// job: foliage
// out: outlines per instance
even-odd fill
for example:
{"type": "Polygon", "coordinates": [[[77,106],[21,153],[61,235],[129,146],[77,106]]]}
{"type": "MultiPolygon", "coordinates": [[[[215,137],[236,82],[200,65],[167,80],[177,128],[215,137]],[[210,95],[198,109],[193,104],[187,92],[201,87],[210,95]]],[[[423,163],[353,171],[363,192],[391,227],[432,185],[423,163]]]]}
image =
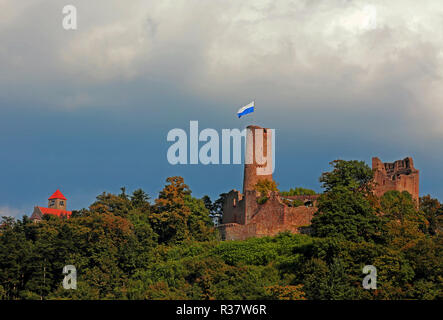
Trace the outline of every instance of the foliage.
{"type": "Polygon", "coordinates": [[[276,285],[270,286],[265,289],[267,290],[269,297],[269,299],[282,300],[305,300],[305,294],[303,291],[303,285],[300,284],[300,285],[293,286],[295,285],[285,285],[287,286],[276,285]]]}
{"type": "Polygon", "coordinates": [[[323,173],[320,179],[326,192],[320,196],[318,202],[318,210],[311,222],[314,235],[321,237],[334,237],[354,241],[362,241],[379,242],[383,240],[383,220],[375,214],[375,210],[370,197],[371,184],[373,175],[371,169],[364,162],[338,160],[331,162],[333,170],[327,173],[323,173]]]}
{"type": "Polygon", "coordinates": [[[377,242],[382,240],[383,232],[383,220],[376,216],[373,208],[368,200],[360,193],[352,191],[341,186],[338,186],[332,191],[326,193],[321,196],[318,201],[318,210],[311,222],[314,234],[319,237],[335,237],[353,241],[373,241],[377,242]]]}
{"type": "Polygon", "coordinates": [[[223,214],[223,205],[227,196],[227,193],[223,193],[221,194],[220,194],[218,199],[213,202],[211,200],[209,196],[205,195],[202,199],[206,208],[208,209],[210,213],[210,217],[216,219],[217,219],[219,222],[223,214]]]}
{"type": "Polygon", "coordinates": [[[402,221],[415,215],[416,211],[414,202],[411,195],[406,191],[401,192],[393,190],[385,193],[380,199],[381,209],[385,216],[392,219],[397,219],[402,221]]]}
{"type": "Polygon", "coordinates": [[[194,199],[190,196],[191,192],[189,188],[184,182],[182,177],[171,177],[166,179],[168,183],[160,193],[153,208],[151,216],[151,223],[155,232],[159,235],[159,243],[178,243],[182,241],[198,237],[201,241],[204,238],[210,238],[214,232],[209,229],[212,223],[209,217],[209,213],[203,201],[194,199]]]}
{"type": "Polygon", "coordinates": [[[296,207],[303,206],[305,204],[302,200],[296,199],[282,199],[283,203],[290,207],[296,207]]]}
{"type": "Polygon", "coordinates": [[[283,191],[279,193],[283,196],[288,196],[307,195],[316,195],[317,193],[313,190],[300,187],[295,187],[297,188],[290,188],[290,190],[288,191],[283,191]]]}
{"type": "Polygon", "coordinates": [[[259,193],[260,197],[257,198],[257,203],[259,204],[263,204],[267,201],[269,197],[268,196],[269,192],[278,192],[277,184],[272,180],[264,179],[260,179],[256,184],[254,187],[257,192],[259,193]]]}
{"type": "Polygon", "coordinates": [[[266,179],[260,179],[256,184],[254,188],[255,188],[255,190],[259,192],[262,196],[267,195],[268,192],[276,191],[278,192],[279,191],[277,185],[275,181],[266,179]]]}
{"type": "MultiPolygon", "coordinates": [[[[284,191],[280,192],[280,195],[284,197],[296,196],[303,195],[316,195],[317,193],[313,190],[300,187],[295,187],[297,188],[292,188],[291,187],[289,191],[284,191]]],[[[303,201],[299,199],[283,199],[283,202],[290,207],[296,207],[304,205],[303,201]]]]}
{"type": "Polygon", "coordinates": [[[266,202],[269,198],[266,196],[261,196],[263,197],[258,197],[257,199],[257,203],[261,205],[265,203],[266,203],[266,202]]]}
{"type": "Polygon", "coordinates": [[[419,203],[420,210],[429,223],[428,225],[427,232],[432,235],[434,235],[438,232],[443,232],[443,207],[437,199],[433,199],[429,194],[425,196],[420,198],[420,205],[419,203]]]}
{"type": "MultiPolygon", "coordinates": [[[[218,241],[210,217],[213,213],[220,213],[223,194],[213,204],[208,196],[201,199],[193,198],[182,177],[171,177],[152,205],[145,191],[138,189],[129,195],[123,187],[120,194],[102,193],[89,208],[75,211],[69,220],[47,215],[40,223],[32,223],[27,216],[20,220],[4,217],[0,222],[0,299],[279,299],[283,300],[326,299],[443,299],[443,237],[441,233],[441,204],[429,196],[421,198],[419,211],[408,193],[388,192],[375,202],[371,195],[371,172],[360,161],[333,161],[333,170],[321,176],[325,191],[318,200],[318,212],[312,221],[312,235],[283,233],[273,237],[252,238],[242,241],[218,241]],[[65,290],[62,286],[62,268],[69,263],[77,267],[77,290],[65,290]],[[374,265],[377,269],[377,290],[362,289],[362,270],[365,265],[374,265]]],[[[277,186],[265,182],[258,185],[261,192],[275,191],[277,186]]]]}
{"type": "Polygon", "coordinates": [[[341,160],[335,160],[329,163],[333,166],[333,170],[330,172],[323,173],[319,179],[326,193],[337,187],[343,187],[350,190],[362,192],[367,194],[372,188],[373,171],[362,161],[353,160],[349,161],[341,160]]]}

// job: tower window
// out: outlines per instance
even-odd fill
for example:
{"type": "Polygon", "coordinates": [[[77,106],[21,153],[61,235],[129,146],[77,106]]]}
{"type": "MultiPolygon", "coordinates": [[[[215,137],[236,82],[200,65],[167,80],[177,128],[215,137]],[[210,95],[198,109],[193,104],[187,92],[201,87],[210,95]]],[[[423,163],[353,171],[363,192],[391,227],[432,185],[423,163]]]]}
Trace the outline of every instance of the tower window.
{"type": "Polygon", "coordinates": [[[60,201],[60,205],[63,206],[64,205],[64,201],[60,201]]]}

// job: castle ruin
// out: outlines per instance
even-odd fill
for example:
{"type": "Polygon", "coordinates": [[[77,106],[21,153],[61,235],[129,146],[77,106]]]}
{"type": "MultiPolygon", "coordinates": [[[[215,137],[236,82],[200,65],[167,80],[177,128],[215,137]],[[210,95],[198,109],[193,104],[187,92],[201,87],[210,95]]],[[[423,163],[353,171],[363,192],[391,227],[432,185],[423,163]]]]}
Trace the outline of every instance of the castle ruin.
{"type": "MultiPolygon", "coordinates": [[[[249,159],[244,166],[243,193],[232,189],[226,196],[223,206],[223,214],[221,224],[217,226],[223,240],[242,240],[252,237],[272,236],[285,231],[296,233],[309,232],[312,217],[317,210],[316,202],[319,195],[282,196],[277,192],[269,192],[267,201],[260,205],[257,200],[263,196],[254,188],[259,180],[268,180],[273,181],[272,173],[269,169],[272,158],[272,141],[271,130],[255,126],[247,126],[245,159],[249,159]],[[263,141],[256,141],[255,131],[263,129],[263,141]],[[295,207],[288,204],[288,200],[298,200],[304,204],[295,207]],[[257,152],[265,158],[264,162],[257,163],[255,152],[257,152]],[[258,142],[258,149],[254,148],[258,142]]],[[[410,157],[390,163],[383,163],[375,156],[372,160],[372,167],[374,171],[374,180],[375,184],[374,191],[375,195],[379,197],[389,190],[407,191],[411,194],[413,199],[418,203],[419,195],[419,171],[414,168],[413,161],[410,157]]]]}
{"type": "MultiPolygon", "coordinates": [[[[257,200],[261,195],[255,190],[255,186],[259,180],[269,180],[273,181],[270,162],[272,161],[272,134],[269,129],[256,126],[248,126],[246,137],[246,152],[245,159],[249,159],[246,163],[244,167],[243,194],[236,190],[231,190],[227,195],[223,207],[222,223],[218,227],[224,240],[243,240],[251,237],[270,236],[278,234],[279,232],[288,231],[295,233],[299,233],[302,228],[308,226],[316,210],[315,206],[311,205],[315,197],[311,196],[305,196],[308,198],[298,196],[298,200],[306,200],[306,206],[291,207],[285,203],[284,198],[280,196],[278,192],[269,192],[268,199],[264,204],[259,204],[257,200]],[[263,130],[263,141],[256,141],[257,137],[255,133],[258,130],[263,130]],[[259,163],[255,160],[261,158],[261,155],[264,159],[263,163],[259,163]]],[[[295,197],[285,197],[290,200],[295,197]]]]}
{"type": "Polygon", "coordinates": [[[372,157],[372,168],[374,171],[374,179],[375,185],[374,192],[376,196],[380,197],[386,192],[391,190],[406,191],[410,193],[416,204],[418,204],[419,198],[419,170],[415,169],[412,158],[408,157],[402,160],[398,160],[392,163],[383,163],[378,157],[372,157]]]}

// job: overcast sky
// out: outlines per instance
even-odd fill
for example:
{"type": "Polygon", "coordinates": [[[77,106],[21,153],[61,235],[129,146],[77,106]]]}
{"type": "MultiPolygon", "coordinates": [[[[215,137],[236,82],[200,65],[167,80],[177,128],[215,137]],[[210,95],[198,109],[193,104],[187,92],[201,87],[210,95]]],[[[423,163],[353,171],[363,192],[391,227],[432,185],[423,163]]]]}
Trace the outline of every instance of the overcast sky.
{"type": "Polygon", "coordinates": [[[182,175],[198,198],[208,193],[212,198],[233,188],[241,189],[242,165],[171,166],[166,159],[168,131],[174,128],[189,130],[189,120],[198,120],[201,128],[243,128],[253,121],[259,125],[276,129],[276,169],[274,176],[282,190],[301,185],[321,192],[318,177],[329,168],[328,162],[338,158],[365,160],[370,166],[373,155],[388,163],[411,155],[420,173],[420,193],[443,199],[442,171],[443,113],[443,2],[438,0],[347,1],[343,0],[275,1],[179,0],[123,1],[103,0],[66,2],[77,7],[78,29],[67,31],[62,28],[62,0],[0,0],[0,215],[29,215],[34,205],[47,205],[47,199],[58,187],[66,195],[69,209],[87,208],[102,191],[117,192],[122,185],[129,191],[142,187],[155,199],[167,176],[182,175]],[[236,116],[236,109],[254,99],[256,103],[256,112],[239,120],[236,116]]]}

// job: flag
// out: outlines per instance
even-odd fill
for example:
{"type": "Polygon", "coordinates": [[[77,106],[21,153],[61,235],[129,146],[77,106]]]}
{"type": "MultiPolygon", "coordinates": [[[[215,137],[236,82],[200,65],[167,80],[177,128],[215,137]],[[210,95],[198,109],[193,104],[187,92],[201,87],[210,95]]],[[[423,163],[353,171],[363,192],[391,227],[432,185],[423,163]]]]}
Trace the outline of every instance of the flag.
{"type": "Polygon", "coordinates": [[[254,101],[250,103],[249,104],[244,106],[238,110],[237,114],[239,118],[244,115],[254,112],[254,109],[255,101],[254,101]]]}

